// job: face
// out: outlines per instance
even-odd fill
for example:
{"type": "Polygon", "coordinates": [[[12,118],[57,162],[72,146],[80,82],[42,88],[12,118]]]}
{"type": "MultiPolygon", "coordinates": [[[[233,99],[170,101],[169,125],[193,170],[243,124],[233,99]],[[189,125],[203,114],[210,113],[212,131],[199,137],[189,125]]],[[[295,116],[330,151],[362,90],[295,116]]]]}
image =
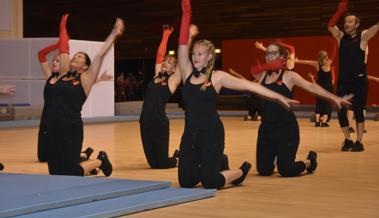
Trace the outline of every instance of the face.
{"type": "Polygon", "coordinates": [[[176,64],[177,62],[175,58],[171,57],[165,57],[162,63],[161,68],[161,72],[166,72],[171,75],[175,70],[176,64]]]}
{"type": "Polygon", "coordinates": [[[74,55],[74,56],[70,61],[70,68],[74,69],[75,70],[85,70],[89,67],[86,64],[86,58],[84,54],[80,52],[79,52],[74,55]]]}
{"type": "Polygon", "coordinates": [[[278,46],[274,45],[269,45],[267,48],[265,56],[266,62],[269,63],[277,59],[278,58],[282,58],[282,56],[280,54],[278,46]]]}
{"type": "Polygon", "coordinates": [[[192,53],[192,60],[194,68],[198,69],[199,70],[203,68],[207,67],[208,63],[213,57],[210,53],[209,55],[208,49],[206,46],[197,44],[197,45],[194,46],[192,53]]]}
{"type": "Polygon", "coordinates": [[[59,70],[60,56],[57,54],[56,54],[53,59],[52,62],[52,68],[53,72],[58,72],[59,70]]]}
{"type": "Polygon", "coordinates": [[[359,24],[357,21],[357,17],[353,15],[351,15],[346,17],[345,16],[344,25],[344,29],[345,33],[350,34],[355,33],[357,28],[358,28],[359,24]]]}

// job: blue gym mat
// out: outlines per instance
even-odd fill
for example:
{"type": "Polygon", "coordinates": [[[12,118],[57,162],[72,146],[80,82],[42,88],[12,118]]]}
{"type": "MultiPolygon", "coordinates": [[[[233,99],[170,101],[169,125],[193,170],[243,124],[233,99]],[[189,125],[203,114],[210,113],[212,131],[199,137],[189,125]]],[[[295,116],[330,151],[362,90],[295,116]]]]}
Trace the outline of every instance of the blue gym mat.
{"type": "Polygon", "coordinates": [[[67,207],[48,210],[30,214],[19,216],[17,218],[68,218],[66,217],[74,218],[79,217],[83,218],[98,217],[114,217],[133,213],[156,208],[197,200],[214,196],[216,191],[215,189],[195,189],[173,188],[166,188],[163,189],[125,196],[88,203],[67,207]]]}
{"type": "Polygon", "coordinates": [[[103,178],[95,178],[71,176],[54,176],[42,175],[20,174],[12,174],[0,173],[0,217],[5,217],[26,214],[49,209],[85,203],[94,201],[123,196],[159,189],[170,187],[170,182],[162,181],[147,181],[127,180],[103,178]]]}

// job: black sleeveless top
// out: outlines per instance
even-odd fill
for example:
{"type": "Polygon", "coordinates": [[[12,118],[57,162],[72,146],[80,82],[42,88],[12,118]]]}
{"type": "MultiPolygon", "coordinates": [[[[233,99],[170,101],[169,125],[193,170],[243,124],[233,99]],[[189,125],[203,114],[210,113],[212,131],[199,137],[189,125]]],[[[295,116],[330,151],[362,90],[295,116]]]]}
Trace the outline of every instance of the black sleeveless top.
{"type": "Polygon", "coordinates": [[[83,125],[81,117],[81,113],[82,107],[85,102],[87,97],[82,86],[81,81],[80,74],[76,74],[73,80],[63,80],[65,76],[61,77],[56,83],[52,85],[50,84],[51,88],[50,89],[51,95],[49,96],[51,99],[51,103],[48,111],[47,112],[46,122],[49,129],[57,127],[62,124],[66,124],[83,125]]]}
{"type": "Polygon", "coordinates": [[[172,94],[169,88],[168,84],[167,79],[159,83],[155,83],[156,77],[154,77],[152,81],[150,81],[147,87],[144,99],[142,110],[140,117],[140,121],[142,122],[157,121],[168,120],[165,112],[165,108],[172,94]]]}
{"type": "Polygon", "coordinates": [[[185,115],[185,124],[188,129],[189,127],[191,131],[204,130],[215,127],[215,125],[218,125],[219,117],[216,106],[217,95],[218,95],[211,82],[212,73],[209,78],[209,85],[207,85],[205,90],[201,90],[203,83],[199,84],[192,84],[190,81],[193,75],[193,72],[186,80],[184,84],[182,95],[184,101],[186,106],[185,115]]]}
{"type": "Polygon", "coordinates": [[[43,92],[44,103],[42,111],[41,119],[41,123],[44,123],[49,110],[50,110],[51,106],[52,96],[52,90],[53,86],[50,82],[52,78],[56,77],[56,73],[53,72],[51,76],[47,79],[44,87],[43,92]]]}
{"type": "Polygon", "coordinates": [[[365,52],[360,48],[361,38],[361,34],[359,31],[353,39],[349,34],[344,34],[340,42],[339,52],[339,56],[340,64],[339,63],[340,71],[340,75],[339,79],[343,82],[349,82],[353,81],[358,78],[366,78],[366,66],[364,61],[365,59],[365,52]]]}
{"type": "Polygon", "coordinates": [[[332,79],[331,74],[331,70],[327,71],[328,72],[323,71],[322,67],[319,63],[318,79],[317,83],[323,83],[323,84],[331,82],[332,79]]]}
{"type": "MultiPolygon", "coordinates": [[[[285,122],[296,120],[295,114],[291,111],[288,111],[279,104],[279,103],[263,99],[262,100],[262,121],[261,125],[267,127],[273,127],[273,125],[285,122]]],[[[282,95],[288,98],[293,98],[293,93],[287,87],[282,80],[284,72],[285,71],[281,71],[280,74],[275,82],[266,85],[265,81],[267,76],[267,72],[265,75],[261,83],[265,87],[282,95]]]]}

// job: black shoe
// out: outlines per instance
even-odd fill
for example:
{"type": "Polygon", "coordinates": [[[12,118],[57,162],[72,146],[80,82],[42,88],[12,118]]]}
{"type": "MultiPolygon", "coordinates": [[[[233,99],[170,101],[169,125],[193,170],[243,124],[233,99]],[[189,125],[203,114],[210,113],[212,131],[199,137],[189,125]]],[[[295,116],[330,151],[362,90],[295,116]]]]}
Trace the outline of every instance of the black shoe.
{"type": "Polygon", "coordinates": [[[177,149],[174,151],[173,158],[179,158],[179,154],[180,156],[179,152],[180,153],[178,149],[177,149]]]}
{"type": "Polygon", "coordinates": [[[363,144],[358,141],[356,141],[355,144],[354,143],[351,149],[351,152],[359,152],[364,151],[364,147],[363,144]]]}
{"type": "Polygon", "coordinates": [[[349,128],[349,132],[351,133],[355,133],[355,132],[354,128],[350,127],[349,128]]]}
{"type": "Polygon", "coordinates": [[[342,145],[341,151],[347,151],[351,150],[354,145],[353,141],[351,140],[345,139],[343,143],[343,147],[342,145]]]}
{"type": "Polygon", "coordinates": [[[108,177],[109,176],[111,175],[113,169],[111,164],[106,153],[104,151],[100,151],[98,155],[97,159],[101,160],[102,163],[100,167],[99,168],[103,171],[104,175],[108,177]]]}
{"type": "Polygon", "coordinates": [[[240,185],[244,180],[248,174],[248,173],[250,170],[252,166],[251,165],[249,162],[245,161],[241,166],[240,169],[241,169],[243,173],[241,177],[238,178],[231,182],[231,184],[236,185],[240,185]]]}
{"type": "Polygon", "coordinates": [[[308,160],[310,160],[310,166],[306,169],[308,173],[312,173],[316,170],[317,166],[317,153],[314,151],[309,151],[309,153],[307,157],[308,160]]]}
{"type": "Polygon", "coordinates": [[[90,158],[90,157],[94,151],[91,147],[88,147],[85,151],[81,152],[87,155],[86,156],[85,158],[83,157],[84,160],[89,160],[90,158]]]}
{"type": "Polygon", "coordinates": [[[320,127],[320,122],[316,122],[315,125],[315,127],[320,127]]]}
{"type": "Polygon", "coordinates": [[[1,162],[0,165],[0,171],[4,169],[4,166],[1,162]]]}
{"type": "Polygon", "coordinates": [[[367,130],[365,128],[363,132],[366,133],[367,133],[367,130]]]}
{"type": "Polygon", "coordinates": [[[323,123],[322,122],[321,127],[329,127],[329,124],[327,123],[323,123]]]}
{"type": "Polygon", "coordinates": [[[225,153],[223,156],[223,157],[220,170],[222,171],[229,170],[230,170],[229,164],[228,157],[225,153]]]}
{"type": "Polygon", "coordinates": [[[97,175],[98,174],[98,170],[96,169],[93,170],[89,172],[91,176],[92,175],[97,175]]]}

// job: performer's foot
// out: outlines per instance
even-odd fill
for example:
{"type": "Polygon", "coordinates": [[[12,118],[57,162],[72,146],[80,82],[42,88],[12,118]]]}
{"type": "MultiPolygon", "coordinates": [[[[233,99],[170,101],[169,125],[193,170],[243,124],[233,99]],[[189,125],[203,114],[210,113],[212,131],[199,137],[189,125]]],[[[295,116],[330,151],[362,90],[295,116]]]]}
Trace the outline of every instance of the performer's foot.
{"type": "Polygon", "coordinates": [[[4,169],[4,166],[1,162],[0,165],[0,171],[4,169]]]}
{"type": "Polygon", "coordinates": [[[102,163],[100,167],[99,167],[103,172],[105,176],[110,176],[112,172],[113,169],[111,164],[106,153],[107,152],[101,151],[100,151],[98,155],[97,159],[101,160],[102,163]]]}
{"type": "Polygon", "coordinates": [[[309,151],[309,153],[307,157],[308,160],[310,160],[310,166],[306,169],[308,173],[313,173],[317,167],[317,153],[314,151],[309,151]]]}
{"type": "Polygon", "coordinates": [[[322,122],[321,127],[329,127],[329,124],[327,123],[323,123],[322,122]]]}
{"type": "Polygon", "coordinates": [[[351,152],[359,152],[364,151],[364,147],[363,144],[358,141],[356,141],[355,144],[354,143],[351,149],[351,152]]]}
{"type": "Polygon", "coordinates": [[[320,122],[315,122],[315,127],[320,127],[320,122]]]}
{"type": "Polygon", "coordinates": [[[84,151],[82,153],[86,154],[86,160],[90,159],[90,157],[94,151],[91,147],[89,147],[84,151]]]}
{"type": "Polygon", "coordinates": [[[352,140],[345,139],[343,143],[343,145],[341,149],[341,151],[347,151],[351,150],[354,144],[352,140]]]}
{"type": "Polygon", "coordinates": [[[95,169],[91,171],[90,170],[90,175],[97,175],[98,171],[99,170],[95,169]]]}
{"type": "Polygon", "coordinates": [[[221,170],[221,171],[230,170],[228,158],[229,157],[225,154],[224,154],[222,159],[221,170]]]}
{"type": "Polygon", "coordinates": [[[234,185],[239,185],[243,182],[251,168],[251,164],[249,162],[245,161],[241,166],[240,169],[241,169],[243,174],[242,175],[242,176],[231,182],[234,185]]]}

